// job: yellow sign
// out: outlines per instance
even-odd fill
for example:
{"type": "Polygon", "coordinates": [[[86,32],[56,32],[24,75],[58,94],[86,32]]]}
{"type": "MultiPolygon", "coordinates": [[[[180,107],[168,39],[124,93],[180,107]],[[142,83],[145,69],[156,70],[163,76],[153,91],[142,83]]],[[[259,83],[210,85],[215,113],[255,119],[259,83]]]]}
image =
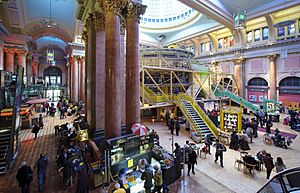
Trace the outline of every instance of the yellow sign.
{"type": "Polygon", "coordinates": [[[131,168],[133,165],[133,159],[129,159],[131,160],[128,160],[128,168],[131,168]]]}

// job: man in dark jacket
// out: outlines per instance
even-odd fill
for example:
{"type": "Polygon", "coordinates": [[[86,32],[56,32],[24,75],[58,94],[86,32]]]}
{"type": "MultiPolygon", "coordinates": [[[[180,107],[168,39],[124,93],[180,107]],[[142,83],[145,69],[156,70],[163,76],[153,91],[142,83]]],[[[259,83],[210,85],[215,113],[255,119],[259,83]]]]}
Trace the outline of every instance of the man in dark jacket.
{"type": "Polygon", "coordinates": [[[38,188],[39,192],[42,192],[42,186],[45,182],[46,178],[46,174],[48,163],[48,159],[43,152],[41,155],[40,153],[40,158],[37,160],[35,165],[34,168],[37,168],[38,185],[38,188]]]}
{"type": "Polygon", "coordinates": [[[23,166],[18,170],[16,177],[16,178],[19,183],[19,187],[21,187],[21,192],[24,193],[29,193],[30,191],[30,184],[33,179],[32,173],[33,173],[31,168],[32,167],[28,166],[26,161],[23,161],[21,165],[23,166]]]}
{"type": "Polygon", "coordinates": [[[174,132],[173,134],[174,130],[174,120],[172,119],[170,119],[169,124],[169,130],[171,130],[171,133],[173,136],[174,132]]]}
{"type": "Polygon", "coordinates": [[[35,135],[35,138],[34,139],[36,140],[38,132],[39,132],[40,128],[38,123],[36,123],[32,129],[32,133],[36,134],[35,135]]]}
{"type": "Polygon", "coordinates": [[[271,134],[271,128],[273,125],[273,124],[270,119],[266,122],[266,133],[271,134]]]}
{"type": "Polygon", "coordinates": [[[179,120],[176,120],[175,123],[176,135],[179,136],[180,126],[179,120]]]}
{"type": "Polygon", "coordinates": [[[86,174],[85,170],[80,170],[78,174],[77,182],[76,193],[88,193],[89,191],[89,179],[87,173],[86,174]]]}
{"type": "Polygon", "coordinates": [[[153,173],[152,170],[151,170],[149,165],[148,164],[145,166],[145,170],[142,174],[141,179],[146,181],[144,183],[145,192],[147,193],[151,193],[151,189],[153,185],[152,182],[153,177],[153,173]]]}

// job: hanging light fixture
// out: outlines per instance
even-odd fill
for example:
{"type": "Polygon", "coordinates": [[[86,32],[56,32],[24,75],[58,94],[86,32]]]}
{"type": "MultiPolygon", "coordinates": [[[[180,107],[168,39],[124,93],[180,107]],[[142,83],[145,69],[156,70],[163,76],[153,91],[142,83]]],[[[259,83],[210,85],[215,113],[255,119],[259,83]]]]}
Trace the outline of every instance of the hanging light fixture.
{"type": "Polygon", "coordinates": [[[234,29],[238,30],[243,29],[247,28],[246,27],[246,10],[242,11],[241,12],[239,7],[238,9],[238,12],[236,13],[234,13],[233,18],[234,29]]]}
{"type": "Polygon", "coordinates": [[[50,12],[49,17],[48,19],[44,19],[40,20],[40,23],[43,25],[47,26],[49,28],[54,28],[58,27],[58,24],[54,21],[56,20],[52,19],[52,0],[50,0],[50,4],[49,8],[50,12]]]}

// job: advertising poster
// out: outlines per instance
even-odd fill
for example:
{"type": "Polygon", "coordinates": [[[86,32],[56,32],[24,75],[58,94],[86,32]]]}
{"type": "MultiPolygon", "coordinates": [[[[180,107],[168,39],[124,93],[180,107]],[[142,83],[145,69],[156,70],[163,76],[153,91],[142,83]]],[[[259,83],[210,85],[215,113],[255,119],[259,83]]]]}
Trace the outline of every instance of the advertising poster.
{"type": "Polygon", "coordinates": [[[257,96],[255,95],[249,95],[249,101],[257,101],[257,96]]]}

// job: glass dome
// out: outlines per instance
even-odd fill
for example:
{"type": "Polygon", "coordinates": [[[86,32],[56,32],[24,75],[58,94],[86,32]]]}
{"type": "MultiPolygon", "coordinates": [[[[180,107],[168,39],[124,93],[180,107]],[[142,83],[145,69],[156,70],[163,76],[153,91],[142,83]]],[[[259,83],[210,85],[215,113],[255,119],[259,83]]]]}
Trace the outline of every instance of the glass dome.
{"type": "Polygon", "coordinates": [[[196,19],[200,14],[195,10],[187,6],[176,0],[143,0],[142,3],[147,6],[147,8],[145,13],[142,17],[140,22],[140,26],[141,28],[157,30],[165,29],[169,29],[178,27],[188,23],[196,19]]]}

